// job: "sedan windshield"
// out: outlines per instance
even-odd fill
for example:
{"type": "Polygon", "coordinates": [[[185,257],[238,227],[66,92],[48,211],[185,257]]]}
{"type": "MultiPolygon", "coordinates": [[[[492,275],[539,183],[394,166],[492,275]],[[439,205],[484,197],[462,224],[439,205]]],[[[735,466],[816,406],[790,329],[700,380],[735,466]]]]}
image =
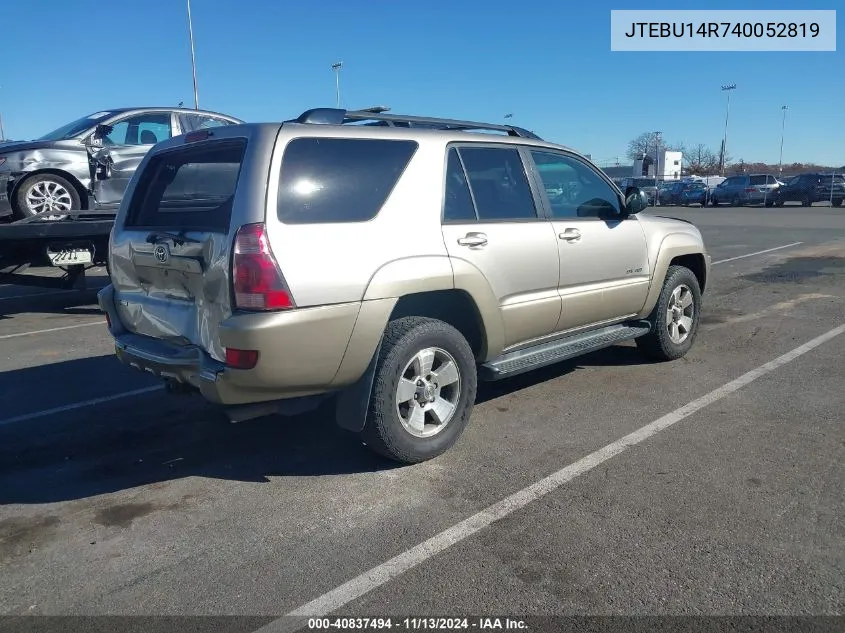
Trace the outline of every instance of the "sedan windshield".
{"type": "Polygon", "coordinates": [[[114,114],[113,112],[98,112],[76,120],[64,125],[53,131],[37,139],[43,141],[52,141],[67,140],[72,138],[94,126],[100,121],[114,114]]]}

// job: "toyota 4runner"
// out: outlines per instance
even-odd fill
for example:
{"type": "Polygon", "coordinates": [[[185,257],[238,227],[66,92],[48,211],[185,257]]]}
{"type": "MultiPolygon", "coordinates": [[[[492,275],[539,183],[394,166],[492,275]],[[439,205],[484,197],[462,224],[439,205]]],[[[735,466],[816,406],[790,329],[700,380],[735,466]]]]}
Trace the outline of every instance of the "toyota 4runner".
{"type": "Polygon", "coordinates": [[[111,283],[98,294],[121,362],[162,377],[171,392],[195,392],[224,407],[233,422],[274,413],[298,413],[334,397],[338,424],[359,434],[372,450],[409,464],[431,458],[451,447],[467,426],[479,381],[502,379],[631,339],[652,359],[667,361],[684,356],[695,340],[710,263],[700,232],[689,222],[639,213],[648,205],[644,193],[634,188],[627,197],[597,168],[581,155],[517,127],[389,114],[383,108],[353,111],[320,107],[284,123],[236,125],[194,132],[159,143],[147,154],[129,184],[112,232],[109,256],[111,283]]]}

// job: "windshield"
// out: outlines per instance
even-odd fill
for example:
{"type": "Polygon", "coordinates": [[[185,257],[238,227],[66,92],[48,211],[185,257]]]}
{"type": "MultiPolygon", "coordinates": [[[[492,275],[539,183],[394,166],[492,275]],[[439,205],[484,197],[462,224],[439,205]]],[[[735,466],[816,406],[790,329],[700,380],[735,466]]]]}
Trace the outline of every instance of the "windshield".
{"type": "Polygon", "coordinates": [[[106,111],[92,114],[69,123],[37,139],[43,141],[52,141],[67,140],[72,138],[94,126],[100,121],[116,113],[106,111]]]}

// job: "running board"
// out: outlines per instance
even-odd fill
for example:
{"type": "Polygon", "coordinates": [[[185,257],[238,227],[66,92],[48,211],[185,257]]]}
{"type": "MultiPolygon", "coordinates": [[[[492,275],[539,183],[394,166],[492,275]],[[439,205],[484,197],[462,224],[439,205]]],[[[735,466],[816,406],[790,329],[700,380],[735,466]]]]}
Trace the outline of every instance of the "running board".
{"type": "Polygon", "coordinates": [[[576,334],[550,342],[507,353],[493,360],[479,366],[479,378],[486,381],[499,380],[576,357],[605,348],[624,341],[631,340],[650,332],[650,325],[645,321],[614,325],[576,334]]]}

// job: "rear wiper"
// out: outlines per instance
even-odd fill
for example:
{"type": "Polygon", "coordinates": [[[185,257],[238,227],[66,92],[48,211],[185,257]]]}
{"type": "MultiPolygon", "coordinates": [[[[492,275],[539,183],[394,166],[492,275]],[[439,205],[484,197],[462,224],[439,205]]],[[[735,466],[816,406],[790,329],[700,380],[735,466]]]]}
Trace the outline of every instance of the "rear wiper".
{"type": "Polygon", "coordinates": [[[164,231],[150,233],[145,240],[152,245],[163,239],[169,239],[173,241],[175,245],[181,246],[187,242],[196,243],[200,243],[200,240],[199,240],[185,236],[183,232],[177,234],[164,231]]]}

